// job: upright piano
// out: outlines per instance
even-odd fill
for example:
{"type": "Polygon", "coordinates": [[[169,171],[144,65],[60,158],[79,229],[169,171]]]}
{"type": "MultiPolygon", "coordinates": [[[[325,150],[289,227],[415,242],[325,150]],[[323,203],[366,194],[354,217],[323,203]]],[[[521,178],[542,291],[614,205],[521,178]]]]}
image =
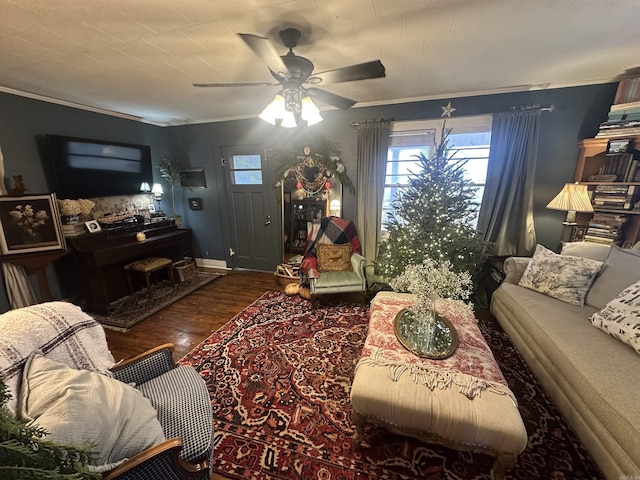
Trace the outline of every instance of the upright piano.
{"type": "Polygon", "coordinates": [[[162,225],[150,224],[137,229],[121,233],[115,233],[103,230],[95,233],[89,233],[66,239],[73,261],[67,262],[68,268],[76,270],[72,274],[81,285],[82,307],[88,311],[107,315],[113,302],[129,294],[129,286],[124,268],[128,263],[151,256],[168,258],[175,262],[191,255],[192,234],[190,229],[178,229],[172,222],[162,225]],[[146,240],[137,242],[136,235],[140,231],[144,232],[146,240]]]}

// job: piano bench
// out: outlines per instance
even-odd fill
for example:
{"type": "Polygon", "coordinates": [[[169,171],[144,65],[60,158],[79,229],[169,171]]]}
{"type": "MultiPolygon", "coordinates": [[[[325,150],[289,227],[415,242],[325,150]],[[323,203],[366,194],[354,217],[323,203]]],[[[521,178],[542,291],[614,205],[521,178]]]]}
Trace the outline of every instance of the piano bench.
{"type": "Polygon", "coordinates": [[[151,281],[151,277],[154,272],[160,271],[166,269],[169,280],[174,283],[172,267],[172,262],[169,258],[153,257],[148,257],[125,265],[124,269],[127,273],[127,277],[129,285],[130,292],[134,293],[132,278],[132,275],[137,274],[144,274],[147,293],[150,294],[151,281]]]}

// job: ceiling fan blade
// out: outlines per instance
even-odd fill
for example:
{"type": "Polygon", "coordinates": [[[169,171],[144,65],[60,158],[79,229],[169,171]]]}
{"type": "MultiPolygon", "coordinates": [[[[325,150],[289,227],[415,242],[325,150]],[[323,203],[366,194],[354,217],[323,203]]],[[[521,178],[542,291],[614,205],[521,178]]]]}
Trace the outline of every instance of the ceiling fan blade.
{"type": "Polygon", "coordinates": [[[312,78],[320,78],[323,85],[368,79],[385,77],[385,68],[379,59],[374,61],[366,62],[364,63],[313,74],[312,78]]]}
{"type": "Polygon", "coordinates": [[[320,101],[326,104],[331,105],[337,107],[341,109],[346,109],[350,108],[357,103],[356,101],[316,88],[311,87],[306,89],[306,91],[311,97],[320,101]]]}
{"type": "Polygon", "coordinates": [[[193,83],[192,85],[196,87],[263,87],[276,86],[280,84],[275,83],[255,82],[253,83],[193,83]]]}
{"type": "Polygon", "coordinates": [[[242,33],[238,34],[252,50],[272,71],[282,77],[286,76],[288,73],[288,69],[272,43],[270,39],[251,34],[246,34],[242,33]]]}

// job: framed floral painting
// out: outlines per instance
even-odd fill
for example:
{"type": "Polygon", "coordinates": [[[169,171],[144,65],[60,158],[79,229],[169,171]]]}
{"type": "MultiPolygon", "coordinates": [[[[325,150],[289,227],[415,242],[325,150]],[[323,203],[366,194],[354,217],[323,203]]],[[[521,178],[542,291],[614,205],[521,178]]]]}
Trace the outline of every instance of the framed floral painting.
{"type": "Polygon", "coordinates": [[[33,195],[17,197],[0,197],[0,248],[2,255],[8,255],[66,249],[55,193],[48,195],[33,195]]]}

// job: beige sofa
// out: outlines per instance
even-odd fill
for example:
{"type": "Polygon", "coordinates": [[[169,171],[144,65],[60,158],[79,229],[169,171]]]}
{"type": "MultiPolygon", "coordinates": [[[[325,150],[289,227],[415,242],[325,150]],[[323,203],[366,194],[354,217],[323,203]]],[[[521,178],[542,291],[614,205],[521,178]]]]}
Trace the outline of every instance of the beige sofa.
{"type": "Polygon", "coordinates": [[[632,348],[592,325],[588,317],[601,309],[621,291],[640,279],[640,249],[627,250],[582,242],[564,245],[562,254],[604,261],[604,265],[590,287],[583,307],[569,304],[517,284],[530,259],[522,257],[510,258],[505,263],[506,279],[493,294],[490,309],[536,376],[600,467],[608,479],[617,480],[624,475],[636,478],[640,473],[640,355],[632,348]]]}

